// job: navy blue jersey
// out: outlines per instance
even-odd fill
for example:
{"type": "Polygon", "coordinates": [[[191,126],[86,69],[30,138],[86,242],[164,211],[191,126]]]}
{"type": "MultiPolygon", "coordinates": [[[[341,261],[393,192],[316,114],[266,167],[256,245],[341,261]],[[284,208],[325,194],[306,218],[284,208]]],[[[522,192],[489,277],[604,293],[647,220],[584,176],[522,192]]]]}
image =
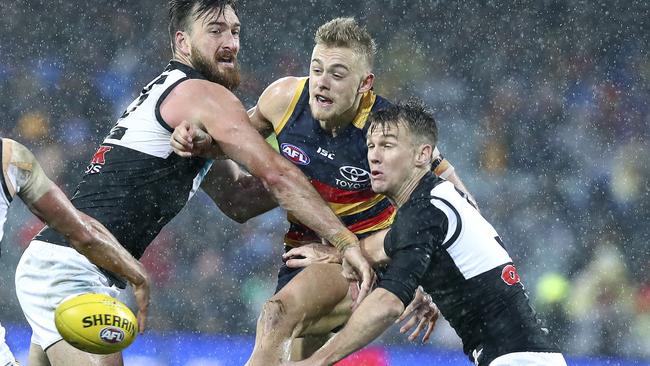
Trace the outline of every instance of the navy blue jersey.
{"type": "MultiPolygon", "coordinates": [[[[283,119],[275,129],[281,154],[295,164],[307,177],[335,213],[351,231],[357,234],[363,234],[389,227],[394,217],[394,208],[385,196],[376,194],[371,190],[369,169],[367,159],[366,134],[369,125],[367,120],[370,113],[389,106],[389,102],[371,91],[363,95],[359,111],[354,120],[334,137],[321,127],[319,121],[312,117],[309,101],[308,78],[302,78],[295,92],[294,97],[283,119]]],[[[288,217],[291,225],[284,242],[291,246],[318,239],[315,233],[300,223],[294,217],[288,217]]]]}

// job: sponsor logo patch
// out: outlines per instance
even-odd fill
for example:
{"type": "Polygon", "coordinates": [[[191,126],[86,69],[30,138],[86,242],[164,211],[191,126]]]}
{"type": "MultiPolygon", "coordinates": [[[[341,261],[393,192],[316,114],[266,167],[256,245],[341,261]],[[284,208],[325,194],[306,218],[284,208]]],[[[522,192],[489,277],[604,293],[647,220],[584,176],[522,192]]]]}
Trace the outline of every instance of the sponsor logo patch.
{"type": "Polygon", "coordinates": [[[501,277],[504,282],[510,286],[515,285],[515,284],[520,282],[520,277],[515,266],[513,265],[507,265],[503,268],[501,277]]]}
{"type": "Polygon", "coordinates": [[[344,166],[339,169],[340,173],[344,178],[350,182],[355,183],[364,183],[370,181],[370,173],[363,169],[357,167],[349,166],[344,166]]]}
{"type": "Polygon", "coordinates": [[[106,164],[106,154],[113,149],[113,147],[107,146],[100,146],[99,148],[93,156],[90,163],[87,167],[85,171],[86,174],[92,174],[100,172],[102,167],[106,164]]]}
{"type": "Polygon", "coordinates": [[[285,157],[286,157],[290,160],[296,164],[303,165],[307,165],[310,163],[310,159],[308,155],[302,150],[296,146],[288,143],[283,143],[280,148],[285,157]]]}

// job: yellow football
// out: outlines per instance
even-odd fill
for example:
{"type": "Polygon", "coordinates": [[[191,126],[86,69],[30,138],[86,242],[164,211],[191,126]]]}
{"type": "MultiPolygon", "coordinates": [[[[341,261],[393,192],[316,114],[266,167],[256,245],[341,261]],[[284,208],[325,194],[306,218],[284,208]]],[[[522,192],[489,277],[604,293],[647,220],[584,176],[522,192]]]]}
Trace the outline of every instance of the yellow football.
{"type": "Polygon", "coordinates": [[[138,332],[138,326],[136,318],[133,313],[125,304],[106,294],[94,293],[85,293],[65,300],[58,305],[55,312],[55,326],[65,341],[83,351],[98,354],[108,354],[121,351],[133,342],[138,332]]]}

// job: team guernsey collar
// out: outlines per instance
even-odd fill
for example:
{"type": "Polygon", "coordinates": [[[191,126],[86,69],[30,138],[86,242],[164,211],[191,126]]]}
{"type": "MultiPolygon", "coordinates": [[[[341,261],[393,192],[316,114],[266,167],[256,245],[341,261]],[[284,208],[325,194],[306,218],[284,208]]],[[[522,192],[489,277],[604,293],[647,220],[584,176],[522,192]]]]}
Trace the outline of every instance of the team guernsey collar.
{"type": "Polygon", "coordinates": [[[190,77],[198,79],[203,79],[208,80],[205,76],[190,66],[175,60],[171,60],[165,69],[165,71],[170,71],[175,69],[179,70],[183,72],[190,77]]]}
{"type": "Polygon", "coordinates": [[[366,123],[368,118],[376,99],[376,94],[371,90],[363,94],[360,104],[359,109],[355,118],[352,123],[355,127],[359,129],[363,129],[366,123]]]}

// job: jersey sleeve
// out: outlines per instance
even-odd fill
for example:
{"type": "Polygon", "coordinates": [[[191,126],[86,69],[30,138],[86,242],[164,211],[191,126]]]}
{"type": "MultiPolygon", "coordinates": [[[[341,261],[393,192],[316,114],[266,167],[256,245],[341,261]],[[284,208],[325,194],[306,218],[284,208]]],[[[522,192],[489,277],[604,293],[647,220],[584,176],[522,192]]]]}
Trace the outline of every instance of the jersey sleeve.
{"type": "Polygon", "coordinates": [[[3,173],[7,179],[9,190],[13,195],[18,195],[25,203],[30,204],[36,201],[51,188],[53,184],[45,174],[41,167],[32,153],[23,145],[15,141],[8,139],[3,139],[3,173]]]}
{"type": "Polygon", "coordinates": [[[394,294],[406,305],[411,302],[416,289],[431,264],[431,258],[435,248],[443,243],[446,233],[448,224],[446,215],[430,203],[428,199],[421,199],[410,204],[398,213],[398,217],[384,240],[384,246],[386,253],[390,258],[390,262],[379,281],[378,286],[387,290],[394,294]]]}

